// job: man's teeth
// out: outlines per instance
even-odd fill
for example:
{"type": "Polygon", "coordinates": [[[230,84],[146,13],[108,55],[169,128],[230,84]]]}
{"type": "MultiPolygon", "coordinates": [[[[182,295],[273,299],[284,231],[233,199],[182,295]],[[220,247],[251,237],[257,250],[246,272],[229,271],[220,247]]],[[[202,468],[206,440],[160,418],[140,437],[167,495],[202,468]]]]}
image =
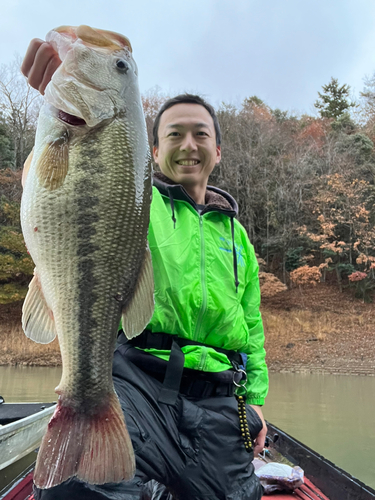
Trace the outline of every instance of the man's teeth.
{"type": "Polygon", "coordinates": [[[194,166],[201,162],[197,161],[199,160],[181,160],[177,161],[177,163],[183,166],[194,166]]]}

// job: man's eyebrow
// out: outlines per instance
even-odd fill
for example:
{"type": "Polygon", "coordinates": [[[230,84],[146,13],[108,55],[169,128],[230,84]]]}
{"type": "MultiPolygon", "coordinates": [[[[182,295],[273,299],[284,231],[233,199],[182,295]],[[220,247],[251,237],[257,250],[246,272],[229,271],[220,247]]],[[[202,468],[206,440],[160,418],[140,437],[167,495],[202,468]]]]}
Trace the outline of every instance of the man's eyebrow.
{"type": "MultiPolygon", "coordinates": [[[[203,122],[199,123],[194,124],[194,127],[197,128],[210,128],[208,124],[203,122]]],[[[172,128],[184,128],[184,125],[178,124],[169,124],[165,127],[169,129],[172,128]]]]}

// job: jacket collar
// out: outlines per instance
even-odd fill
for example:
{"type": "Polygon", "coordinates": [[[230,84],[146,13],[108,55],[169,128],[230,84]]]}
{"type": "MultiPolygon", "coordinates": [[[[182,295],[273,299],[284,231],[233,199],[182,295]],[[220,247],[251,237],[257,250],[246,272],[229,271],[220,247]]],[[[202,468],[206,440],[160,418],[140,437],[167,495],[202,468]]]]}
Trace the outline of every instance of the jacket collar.
{"type": "MultiPolygon", "coordinates": [[[[228,193],[216,187],[208,185],[205,196],[205,207],[201,214],[211,211],[216,211],[224,214],[232,218],[237,216],[238,212],[238,205],[234,198],[228,193]]],[[[185,201],[189,203],[196,209],[197,204],[190,196],[182,185],[176,183],[160,172],[154,172],[153,177],[153,183],[160,193],[168,197],[172,196],[174,200],[185,201]]]]}
{"type": "MultiPolygon", "coordinates": [[[[234,238],[234,218],[238,212],[238,206],[234,198],[224,191],[218,188],[211,186],[207,186],[205,197],[205,208],[202,210],[201,215],[208,212],[213,211],[227,215],[230,219],[232,242],[233,262],[234,278],[236,293],[238,292],[239,281],[238,280],[237,256],[234,238]]],[[[197,210],[197,204],[188,194],[182,185],[176,183],[160,172],[154,172],[153,183],[162,195],[169,197],[171,205],[172,217],[171,216],[175,229],[177,221],[175,215],[174,200],[180,200],[188,202],[197,210]]]]}

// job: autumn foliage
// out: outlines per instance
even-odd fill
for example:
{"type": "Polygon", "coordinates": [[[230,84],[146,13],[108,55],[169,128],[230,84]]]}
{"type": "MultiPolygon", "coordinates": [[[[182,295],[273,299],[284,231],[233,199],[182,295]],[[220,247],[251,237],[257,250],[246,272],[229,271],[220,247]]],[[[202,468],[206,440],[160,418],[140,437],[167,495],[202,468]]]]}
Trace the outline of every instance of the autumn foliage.
{"type": "Polygon", "coordinates": [[[272,297],[279,293],[287,290],[287,286],[278,279],[274,274],[261,271],[259,274],[259,278],[261,294],[262,298],[267,298],[272,297]]]}
{"type": "Polygon", "coordinates": [[[306,265],[300,267],[296,269],[290,273],[290,279],[295,285],[302,286],[311,285],[315,286],[320,282],[321,274],[319,267],[314,266],[310,267],[306,265]]]}
{"type": "MultiPolygon", "coordinates": [[[[269,106],[257,96],[247,97],[240,106],[223,102],[216,110],[222,133],[222,159],[211,175],[209,183],[229,192],[239,203],[239,220],[245,227],[259,257],[263,261],[260,277],[263,296],[270,296],[290,286],[304,287],[326,281],[337,284],[340,291],[351,285],[357,294],[365,288],[366,301],[371,299],[375,262],[375,155],[374,148],[375,98],[375,77],[372,93],[363,94],[367,100],[362,115],[349,114],[350,103],[340,115],[335,112],[341,109],[338,105],[329,117],[317,117],[305,115],[297,116],[269,106]],[[362,280],[355,278],[365,273],[362,280]]],[[[19,166],[12,170],[7,168],[5,145],[9,145],[12,130],[6,118],[10,114],[4,112],[0,121],[0,300],[17,300],[24,294],[33,266],[24,246],[19,223],[19,211],[21,192],[19,166]]],[[[168,97],[159,89],[154,89],[142,96],[150,147],[152,146],[152,125],[157,112],[168,97]]],[[[28,154],[29,140],[25,140],[22,155],[28,154]]]]}

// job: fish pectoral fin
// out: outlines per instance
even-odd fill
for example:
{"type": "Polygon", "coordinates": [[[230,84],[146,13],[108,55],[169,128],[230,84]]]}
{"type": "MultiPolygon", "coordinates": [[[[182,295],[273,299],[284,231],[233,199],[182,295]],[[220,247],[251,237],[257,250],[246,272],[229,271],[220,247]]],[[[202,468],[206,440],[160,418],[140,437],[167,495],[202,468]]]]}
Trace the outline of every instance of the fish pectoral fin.
{"type": "Polygon", "coordinates": [[[52,342],[56,336],[56,329],[52,311],[48,306],[44,297],[40,281],[35,270],[34,272],[34,276],[29,285],[29,289],[24,302],[22,310],[22,326],[26,336],[37,343],[46,344],[52,342]]]}
{"type": "Polygon", "coordinates": [[[140,334],[145,328],[151,319],[154,309],[154,284],[152,262],[149,248],[147,248],[145,254],[145,258],[139,275],[134,294],[131,300],[122,311],[122,326],[126,337],[130,339],[140,334]]]}
{"type": "Polygon", "coordinates": [[[28,172],[30,168],[33,157],[34,151],[34,146],[24,163],[21,182],[23,188],[24,187],[28,173],[28,172]]]}
{"type": "Polygon", "coordinates": [[[68,171],[69,156],[68,136],[63,134],[62,136],[47,144],[38,160],[37,167],[37,174],[40,184],[45,188],[52,191],[58,188],[63,184],[68,171]]]}

